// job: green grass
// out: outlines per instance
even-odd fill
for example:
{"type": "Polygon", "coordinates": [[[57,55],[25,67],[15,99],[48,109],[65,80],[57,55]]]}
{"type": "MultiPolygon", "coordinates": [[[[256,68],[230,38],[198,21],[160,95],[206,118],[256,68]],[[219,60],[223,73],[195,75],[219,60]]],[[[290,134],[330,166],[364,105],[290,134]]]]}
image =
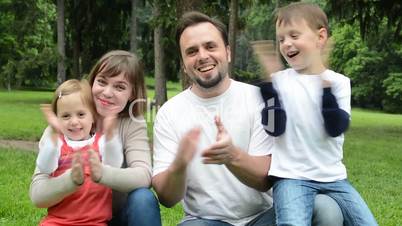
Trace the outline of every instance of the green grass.
{"type": "Polygon", "coordinates": [[[0,207],[0,225],[5,226],[25,226],[37,225],[42,217],[46,213],[45,209],[37,209],[30,203],[28,192],[32,173],[33,173],[36,154],[31,152],[25,152],[16,150],[4,149],[0,149],[0,207]]]}
{"type": "MultiPolygon", "coordinates": [[[[402,139],[402,115],[394,115],[357,109],[353,109],[351,128],[347,131],[344,148],[344,162],[347,166],[349,179],[366,201],[380,225],[391,226],[402,225],[402,139]]],[[[45,210],[35,208],[29,201],[28,192],[31,176],[33,171],[36,154],[17,150],[0,149],[0,226],[19,225],[36,225],[45,213],[45,210]]],[[[0,90],[0,126],[0,137],[18,139],[37,139],[40,135],[45,124],[39,111],[38,104],[50,100],[51,92],[14,91],[10,93],[0,90]]],[[[182,207],[178,204],[175,208],[169,209],[161,207],[163,225],[169,226],[177,224],[183,216],[182,207]]],[[[174,94],[178,92],[179,88],[173,88],[169,90],[174,94]]],[[[152,122],[150,122],[149,131],[152,127],[152,122]]]]}
{"type": "Polygon", "coordinates": [[[347,166],[349,179],[364,198],[377,219],[379,225],[402,225],[402,156],[402,115],[395,115],[364,111],[356,108],[352,113],[352,122],[350,130],[346,133],[346,139],[344,147],[344,162],[347,166]]]}
{"type": "MultiPolygon", "coordinates": [[[[168,98],[170,98],[172,97],[182,90],[181,86],[179,83],[175,82],[167,81],[167,94],[168,98]]],[[[151,77],[146,77],[145,81],[148,91],[151,91],[147,93],[148,97],[148,98],[153,99],[154,97],[154,92],[153,92],[155,84],[155,79],[151,77]]]]}
{"type": "Polygon", "coordinates": [[[45,127],[45,121],[39,109],[39,104],[44,103],[50,103],[52,92],[32,91],[14,91],[10,92],[4,91],[0,91],[0,126],[0,138],[5,139],[39,140],[41,133],[45,127]]]}

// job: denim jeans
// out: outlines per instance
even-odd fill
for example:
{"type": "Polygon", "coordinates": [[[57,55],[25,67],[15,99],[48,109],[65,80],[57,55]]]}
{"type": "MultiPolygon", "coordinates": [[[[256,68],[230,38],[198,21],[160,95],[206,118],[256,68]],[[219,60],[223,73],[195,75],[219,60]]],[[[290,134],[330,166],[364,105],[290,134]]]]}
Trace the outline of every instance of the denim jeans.
{"type": "MultiPolygon", "coordinates": [[[[333,199],[326,195],[318,194],[315,199],[314,205],[314,209],[312,225],[317,226],[343,226],[343,216],[340,208],[338,204],[333,199]]],[[[202,219],[198,218],[200,219],[190,220],[179,224],[179,226],[230,226],[230,224],[221,221],[213,220],[202,219]]],[[[262,224],[263,225],[274,225],[275,216],[273,208],[272,208],[252,221],[247,225],[254,226],[262,224]]]]}
{"type": "Polygon", "coordinates": [[[155,196],[151,190],[147,188],[138,188],[128,194],[126,206],[121,211],[118,216],[114,216],[112,220],[109,222],[109,226],[161,226],[161,218],[160,214],[159,203],[155,196]]]}
{"type": "Polygon", "coordinates": [[[288,226],[292,225],[296,226],[311,225],[314,203],[314,197],[319,193],[327,195],[336,201],[340,207],[344,218],[344,222],[346,226],[374,226],[378,225],[374,217],[366,204],[360,195],[346,179],[338,181],[325,183],[321,182],[287,179],[280,178],[275,181],[273,189],[274,204],[278,226],[288,226]]]}
{"type": "MultiPolygon", "coordinates": [[[[275,224],[275,217],[273,208],[271,208],[258,216],[250,222],[246,224],[248,225],[246,226],[274,226],[275,224]]],[[[178,224],[178,226],[233,226],[230,224],[222,221],[216,220],[212,220],[197,218],[199,219],[189,220],[178,224]]]]}
{"type": "Polygon", "coordinates": [[[343,221],[344,221],[341,209],[334,199],[326,195],[320,194],[318,194],[315,198],[314,202],[314,206],[312,224],[314,226],[343,226],[343,221]]]}

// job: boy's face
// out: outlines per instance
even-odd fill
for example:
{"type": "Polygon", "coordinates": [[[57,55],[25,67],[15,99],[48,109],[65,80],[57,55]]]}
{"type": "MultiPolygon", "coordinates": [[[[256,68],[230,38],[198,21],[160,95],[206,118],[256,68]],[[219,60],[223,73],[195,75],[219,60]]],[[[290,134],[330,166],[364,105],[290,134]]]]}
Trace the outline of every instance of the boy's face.
{"type": "Polygon", "coordinates": [[[317,74],[325,70],[321,57],[321,50],[323,47],[327,38],[327,32],[325,28],[322,28],[318,30],[312,30],[304,19],[296,21],[294,20],[289,23],[276,24],[276,34],[279,44],[279,48],[282,55],[291,67],[301,74],[317,74]]]}
{"type": "Polygon", "coordinates": [[[68,138],[75,141],[84,140],[90,138],[90,133],[94,120],[93,116],[89,108],[82,102],[80,92],[75,92],[68,95],[65,95],[60,98],[57,103],[57,116],[63,128],[63,131],[68,138]]]}

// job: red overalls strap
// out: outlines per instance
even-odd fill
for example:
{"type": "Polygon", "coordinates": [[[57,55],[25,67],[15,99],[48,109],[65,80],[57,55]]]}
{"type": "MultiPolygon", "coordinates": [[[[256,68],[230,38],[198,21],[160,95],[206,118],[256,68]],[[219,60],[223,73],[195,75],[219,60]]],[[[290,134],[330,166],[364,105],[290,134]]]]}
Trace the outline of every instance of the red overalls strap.
{"type": "Polygon", "coordinates": [[[67,170],[71,168],[72,157],[73,151],[80,151],[84,166],[84,183],[73,193],[65,198],[60,202],[52,207],[48,208],[48,216],[42,221],[40,225],[45,226],[54,226],[73,225],[82,226],[86,225],[103,226],[107,226],[107,221],[111,219],[112,213],[112,193],[111,189],[103,185],[93,182],[90,177],[90,169],[88,163],[88,150],[94,149],[100,158],[99,147],[99,140],[102,134],[96,133],[94,143],[91,145],[87,145],[77,150],[73,150],[67,143],[64,138],[61,139],[63,142],[61,149],[61,153],[59,162],[59,166],[51,176],[56,177],[63,173],[67,170]]]}

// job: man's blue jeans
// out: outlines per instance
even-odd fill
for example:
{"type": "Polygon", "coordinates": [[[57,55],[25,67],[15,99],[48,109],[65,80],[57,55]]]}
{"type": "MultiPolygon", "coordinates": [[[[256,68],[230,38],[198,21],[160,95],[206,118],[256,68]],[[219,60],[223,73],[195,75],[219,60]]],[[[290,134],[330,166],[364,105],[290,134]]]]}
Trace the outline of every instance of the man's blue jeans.
{"type": "Polygon", "coordinates": [[[127,204],[121,211],[118,216],[114,216],[110,223],[109,222],[109,226],[161,226],[161,218],[160,214],[159,203],[157,199],[151,190],[147,188],[138,188],[128,194],[127,200],[127,204]]]}
{"type": "MultiPolygon", "coordinates": [[[[273,208],[271,208],[263,213],[247,224],[247,226],[274,226],[275,224],[275,217],[273,208]]],[[[204,219],[198,218],[200,219],[188,220],[177,225],[180,226],[233,226],[230,224],[222,221],[214,220],[210,220],[204,219]]]]}
{"type": "Polygon", "coordinates": [[[338,181],[325,183],[321,182],[299,180],[278,178],[275,182],[273,188],[274,205],[277,219],[278,226],[298,226],[311,225],[314,203],[314,198],[318,193],[327,195],[336,201],[340,207],[344,218],[344,222],[346,226],[352,225],[357,226],[376,226],[377,224],[374,217],[366,204],[360,195],[346,179],[338,181]]]}
{"type": "MultiPolygon", "coordinates": [[[[315,199],[313,219],[313,226],[343,226],[343,218],[342,213],[339,207],[335,201],[329,197],[325,195],[317,195],[315,199]]],[[[258,217],[246,225],[251,226],[263,225],[266,226],[275,225],[275,217],[274,210],[272,207],[271,209],[262,214],[258,217]]],[[[220,221],[215,220],[199,219],[189,220],[178,225],[181,226],[230,226],[230,224],[220,221]]]]}

